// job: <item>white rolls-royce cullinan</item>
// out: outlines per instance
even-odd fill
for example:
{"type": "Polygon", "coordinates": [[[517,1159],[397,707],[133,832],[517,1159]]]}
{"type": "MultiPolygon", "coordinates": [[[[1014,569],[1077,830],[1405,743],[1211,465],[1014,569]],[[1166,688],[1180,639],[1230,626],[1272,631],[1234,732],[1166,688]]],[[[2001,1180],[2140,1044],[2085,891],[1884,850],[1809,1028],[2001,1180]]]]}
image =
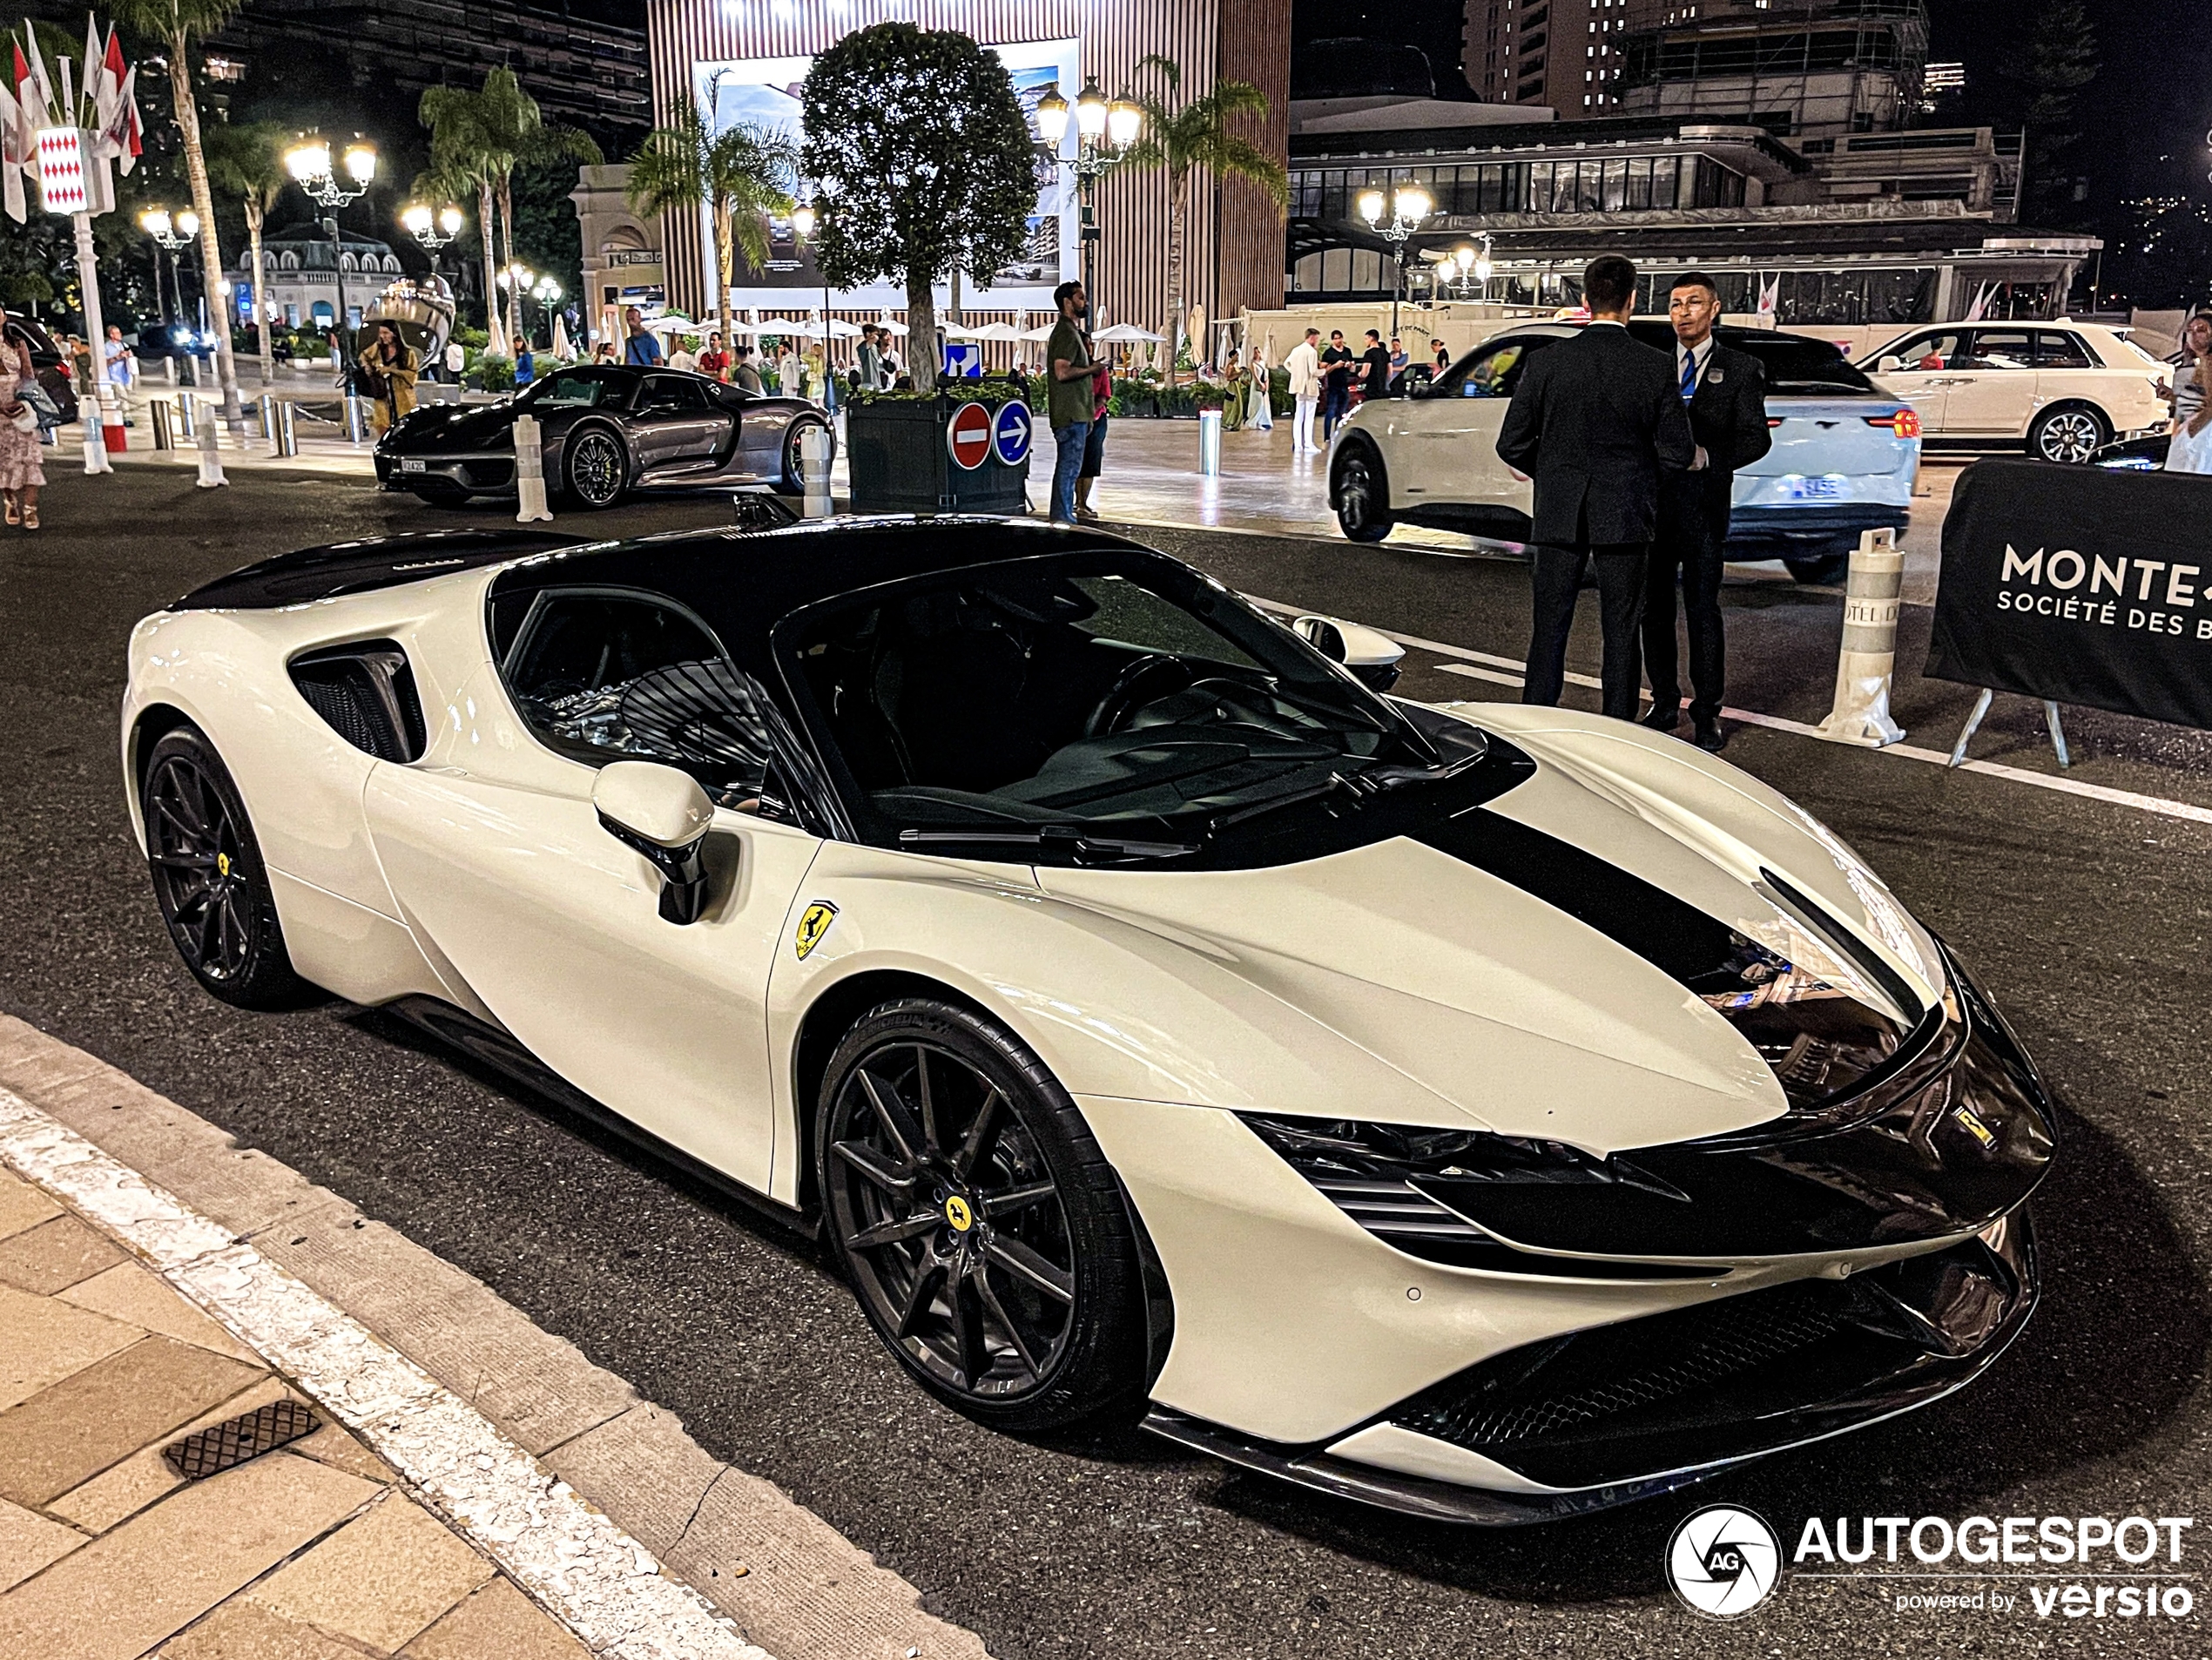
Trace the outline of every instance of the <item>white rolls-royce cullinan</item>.
{"type": "Polygon", "coordinates": [[[1020,1432],[1138,1412],[1162,1435],[1312,1487],[1426,1516],[1497,1524],[1575,1513],[1683,1486],[1745,1459],[1871,1423],[1958,1389],[1991,1365],[2029,1318],[2038,1283],[2026,1204],[2053,1157],[2054,1117],[2033,1067],[1967,972],[1835,834],[1750,776],[1669,737],[1565,710],[1399,701],[1339,660],[1351,629],[1287,627],[1186,564],[1114,536],[999,520],[870,520],[583,544],[546,535],[456,531],[306,550],[218,579],[138,625],[120,732],[125,780],[163,918],[188,968],[213,995],[250,1009],[295,1002],[307,987],[399,1011],[583,1112],[602,1115],[825,1239],[886,1348],[923,1389],[981,1421],[1020,1432]]]}

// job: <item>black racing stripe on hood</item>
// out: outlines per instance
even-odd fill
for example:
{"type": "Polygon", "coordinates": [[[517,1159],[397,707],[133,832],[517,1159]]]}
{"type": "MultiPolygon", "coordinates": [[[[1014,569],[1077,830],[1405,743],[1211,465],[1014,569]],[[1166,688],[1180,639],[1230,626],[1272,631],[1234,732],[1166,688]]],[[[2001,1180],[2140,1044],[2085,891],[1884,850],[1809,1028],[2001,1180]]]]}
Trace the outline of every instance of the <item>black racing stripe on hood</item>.
{"type": "Polygon", "coordinates": [[[1568,914],[1694,989],[1723,968],[1740,947],[1736,930],[1649,881],[1558,838],[1481,806],[1412,833],[1414,840],[1467,863],[1568,914]]]}

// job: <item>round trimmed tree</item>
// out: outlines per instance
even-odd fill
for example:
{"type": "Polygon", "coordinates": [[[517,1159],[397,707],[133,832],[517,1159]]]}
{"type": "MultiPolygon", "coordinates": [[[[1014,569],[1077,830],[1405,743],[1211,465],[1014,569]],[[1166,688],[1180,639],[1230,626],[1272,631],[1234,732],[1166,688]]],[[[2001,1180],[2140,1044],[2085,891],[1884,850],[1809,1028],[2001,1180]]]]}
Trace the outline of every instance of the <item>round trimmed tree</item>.
{"type": "Polygon", "coordinates": [[[1001,60],[968,35],[892,21],[850,33],[817,57],[803,85],[804,169],[815,188],[814,259],[826,282],[843,288],[894,278],[907,291],[910,368],[917,391],[933,390],[938,373],[933,285],[959,268],[982,282],[1022,253],[1038,193],[1033,137],[1009,76],[1001,60]]]}

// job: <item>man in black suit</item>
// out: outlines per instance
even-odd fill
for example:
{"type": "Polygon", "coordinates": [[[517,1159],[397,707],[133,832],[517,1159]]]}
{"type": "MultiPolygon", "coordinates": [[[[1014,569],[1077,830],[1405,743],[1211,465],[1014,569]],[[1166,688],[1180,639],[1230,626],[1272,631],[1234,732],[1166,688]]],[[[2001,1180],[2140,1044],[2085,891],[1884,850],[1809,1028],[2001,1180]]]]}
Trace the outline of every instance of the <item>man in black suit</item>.
{"type": "Polygon", "coordinates": [[[1608,254],[1591,262],[1584,275],[1584,299],[1593,321],[1579,334],[1529,355],[1495,446],[1501,459],[1534,479],[1533,621],[1523,702],[1555,706],[1562,691],[1566,650],[1584,565],[1595,560],[1603,638],[1602,707],[1607,716],[1634,720],[1641,678],[1639,641],[1649,548],[1656,529],[1662,476],[1689,467],[1696,453],[1680,391],[1664,354],[1632,340],[1625,326],[1634,308],[1637,273],[1628,259],[1608,254]]]}
{"type": "Polygon", "coordinates": [[[1679,393],[1685,402],[1698,455],[1691,470],[1667,476],[1662,485],[1658,532],[1649,557],[1642,641],[1655,705],[1644,724],[1662,732],[1674,732],[1681,722],[1675,594],[1679,572],[1689,632],[1694,742],[1716,753],[1727,742],[1718,721],[1724,694],[1724,641],[1719,593],[1735,472],[1766,455],[1772,444],[1765,411],[1763,369],[1756,358],[1718,343],[1714,332],[1722,310],[1713,279],[1698,271],[1677,278],[1670,295],[1669,315],[1677,339],[1674,354],[1679,393]]]}

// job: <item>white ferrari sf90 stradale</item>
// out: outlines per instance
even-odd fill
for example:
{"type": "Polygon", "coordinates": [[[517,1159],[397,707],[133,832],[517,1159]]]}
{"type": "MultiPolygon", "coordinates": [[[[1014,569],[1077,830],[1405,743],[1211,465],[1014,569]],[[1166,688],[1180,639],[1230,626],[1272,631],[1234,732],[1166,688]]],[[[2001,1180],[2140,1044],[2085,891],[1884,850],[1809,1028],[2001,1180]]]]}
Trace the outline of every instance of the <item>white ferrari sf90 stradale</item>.
{"type": "Polygon", "coordinates": [[[308,986],[397,1010],[578,1110],[604,1115],[824,1238],[886,1347],[925,1390],[981,1421],[1023,1432],[1140,1411],[1160,1434],[1311,1487],[1436,1519],[1523,1522],[1624,1501],[1926,1403],[1976,1378],[2023,1327],[2038,1292],[2026,1202],[2053,1157],[2054,1117],[2033,1067],[1971,976],[1835,834],[1752,778],[1668,737],[1566,710],[1399,701],[1348,624],[1285,625],[1178,561],[1112,536],[995,520],[869,520],[586,544],[550,536],[460,531],[306,550],[216,580],[137,627],[121,733],[126,780],[163,918],[206,989],[246,1008],[284,1003],[308,986]]]}

